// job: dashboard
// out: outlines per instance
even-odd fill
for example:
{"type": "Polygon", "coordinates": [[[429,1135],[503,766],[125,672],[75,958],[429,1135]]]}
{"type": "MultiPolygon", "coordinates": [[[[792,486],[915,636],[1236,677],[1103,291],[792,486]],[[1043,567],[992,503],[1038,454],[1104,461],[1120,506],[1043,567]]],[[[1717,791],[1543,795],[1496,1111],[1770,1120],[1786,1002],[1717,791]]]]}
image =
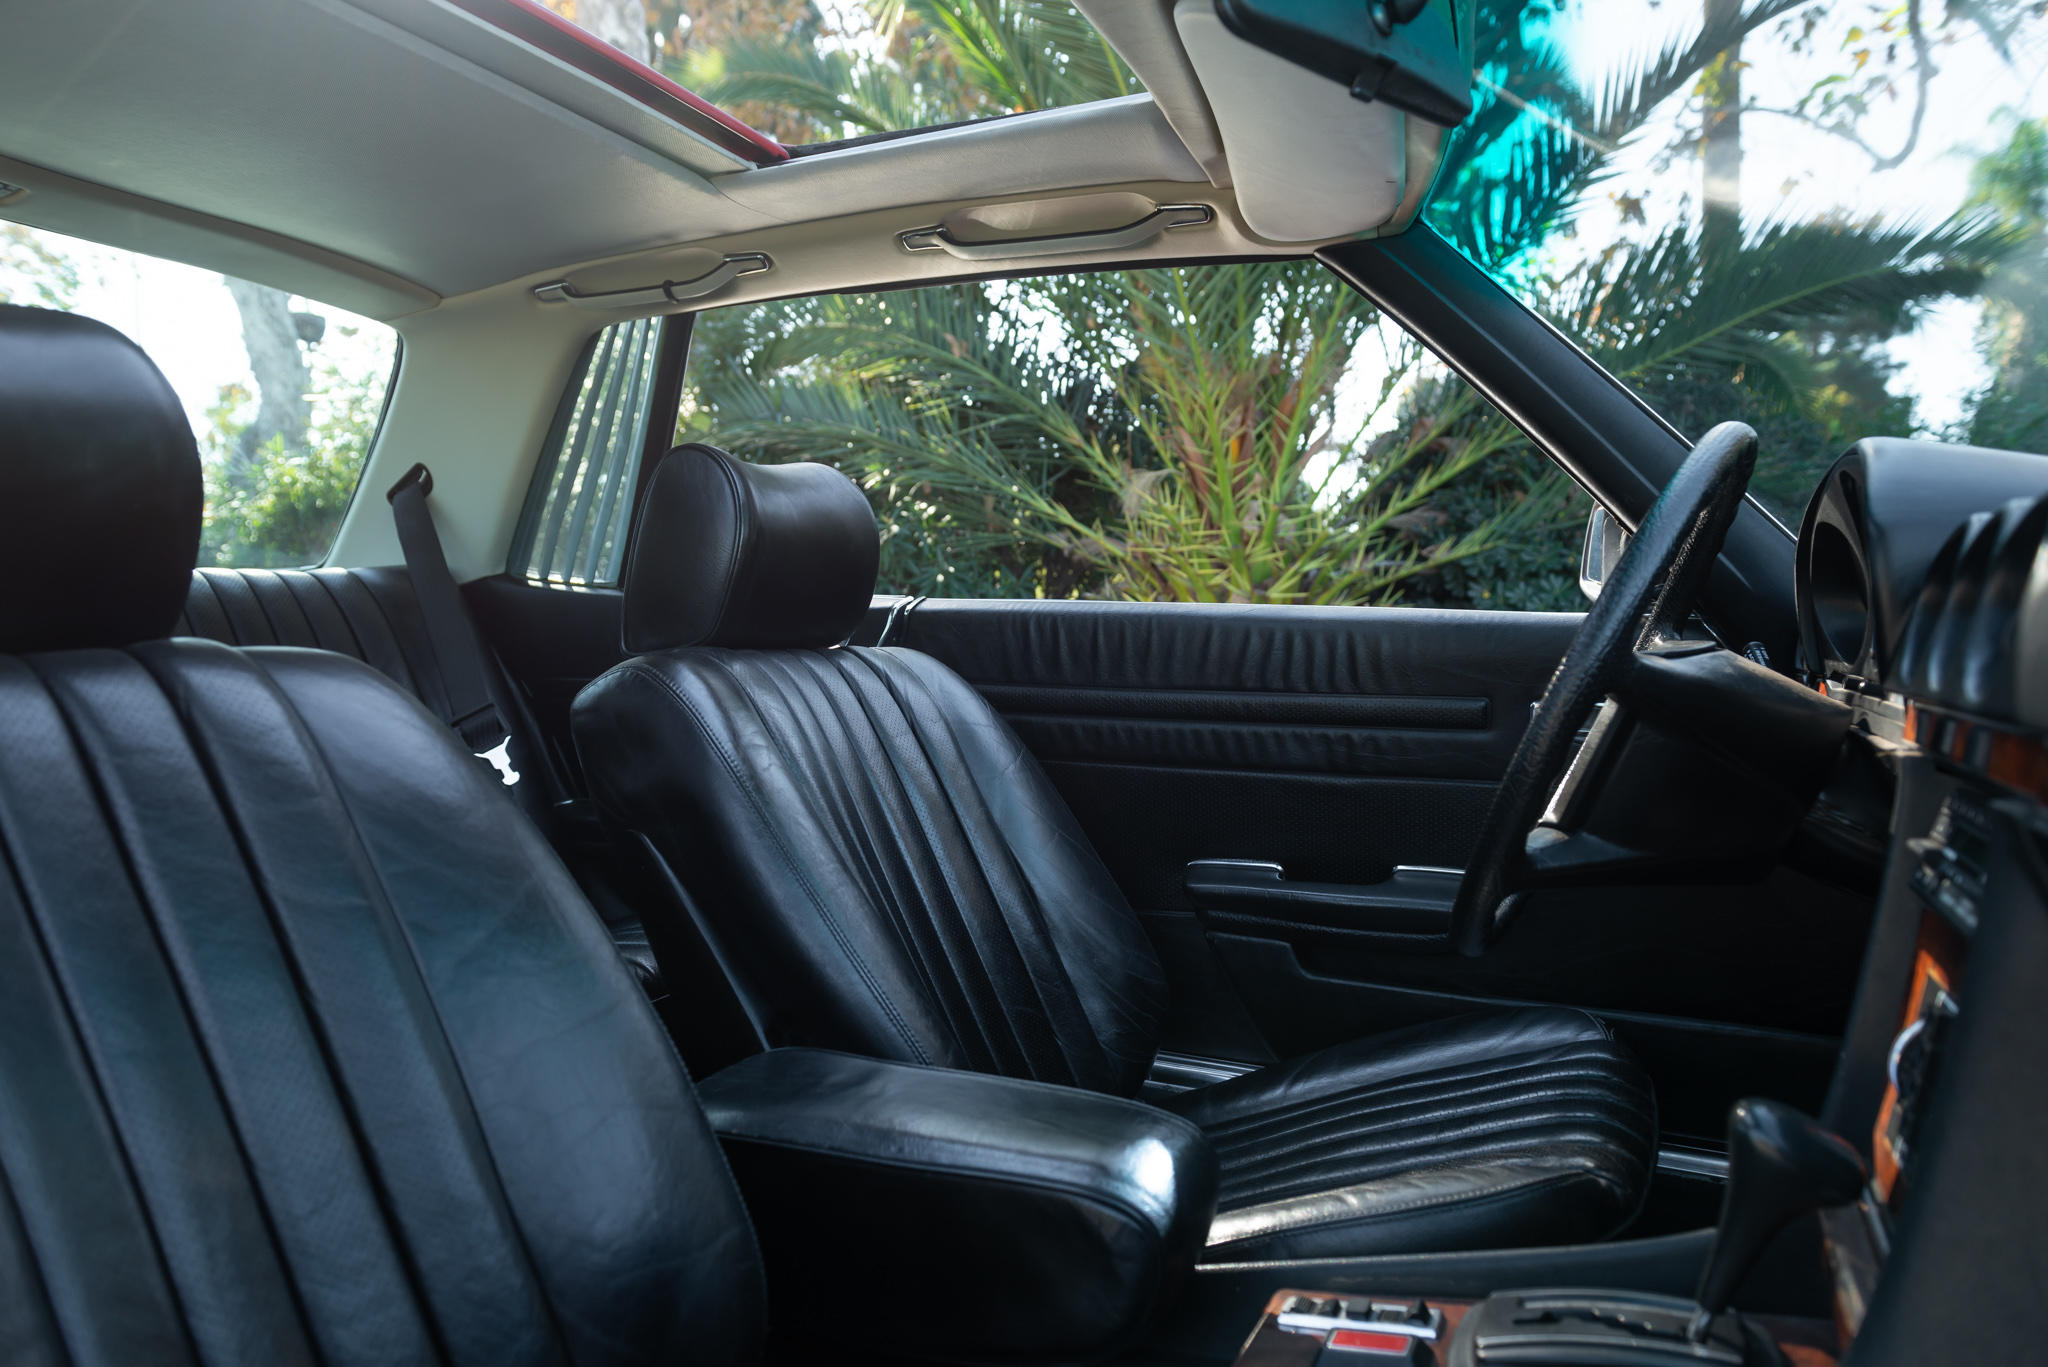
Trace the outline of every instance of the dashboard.
{"type": "Polygon", "coordinates": [[[1861,1200],[1822,1219],[1839,1331],[1854,1364],[2048,1361],[2048,1221],[2048,862],[2048,458],[1927,442],[1863,441],[1835,463],[1814,494],[1800,532],[1796,574],[1802,661],[1809,683],[1851,707],[1859,745],[1895,782],[1875,923],[1824,1123],[1860,1148],[1872,1176],[1861,1200]]]}

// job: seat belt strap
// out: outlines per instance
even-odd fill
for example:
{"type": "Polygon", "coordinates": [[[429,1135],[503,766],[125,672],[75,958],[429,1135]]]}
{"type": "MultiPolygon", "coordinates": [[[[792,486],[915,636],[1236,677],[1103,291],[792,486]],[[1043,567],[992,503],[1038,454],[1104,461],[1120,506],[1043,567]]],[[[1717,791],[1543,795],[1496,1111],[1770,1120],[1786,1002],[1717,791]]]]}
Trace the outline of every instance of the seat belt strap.
{"type": "Polygon", "coordinates": [[[444,718],[476,756],[491,766],[505,786],[516,785],[520,778],[510,759],[510,733],[488,689],[484,651],[447,562],[427,501],[434,483],[426,465],[416,464],[387,492],[400,545],[431,646],[441,672],[449,715],[444,718]]]}

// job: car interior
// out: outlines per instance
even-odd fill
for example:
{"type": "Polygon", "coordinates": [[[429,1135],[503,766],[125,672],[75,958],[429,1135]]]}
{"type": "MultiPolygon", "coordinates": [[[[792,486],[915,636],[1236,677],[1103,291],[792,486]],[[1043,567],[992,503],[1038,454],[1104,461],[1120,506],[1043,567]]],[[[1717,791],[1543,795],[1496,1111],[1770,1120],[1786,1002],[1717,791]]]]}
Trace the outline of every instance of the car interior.
{"type": "Polygon", "coordinates": [[[1691,438],[1422,219],[1450,135],[1473,111],[1472,4],[1076,0],[1076,11],[1141,84],[1123,97],[824,144],[784,144],[532,0],[82,0],[0,13],[0,223],[146,255],[356,318],[335,346],[390,335],[332,536],[296,559],[215,555],[215,472],[254,452],[196,435],[184,355],[42,298],[0,311],[0,1359],[10,1363],[785,1363],[1860,1367],[2041,1360],[2048,1151],[2048,460],[1882,430],[1837,451],[1792,529],[1751,488],[1768,442],[1732,413],[1691,438]],[[891,513],[824,447],[784,459],[723,433],[688,388],[747,306],[958,288],[1180,265],[1311,265],[1427,351],[1590,500],[1580,611],[904,592],[891,513]]]}

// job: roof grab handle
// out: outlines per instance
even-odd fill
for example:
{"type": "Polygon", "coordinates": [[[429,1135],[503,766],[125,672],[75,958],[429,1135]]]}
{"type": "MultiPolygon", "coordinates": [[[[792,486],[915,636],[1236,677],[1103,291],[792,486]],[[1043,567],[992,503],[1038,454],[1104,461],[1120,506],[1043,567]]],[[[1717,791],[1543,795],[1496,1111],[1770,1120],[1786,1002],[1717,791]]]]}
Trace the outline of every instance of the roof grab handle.
{"type": "Polygon", "coordinates": [[[534,287],[533,295],[544,302],[565,302],[585,309],[624,309],[694,302],[718,292],[739,277],[769,271],[773,264],[767,255],[758,253],[725,256],[717,266],[696,278],[631,289],[586,293],[574,291],[565,280],[556,280],[534,287]]]}
{"type": "Polygon", "coordinates": [[[1214,220],[1214,211],[1206,204],[1165,205],[1130,224],[1110,229],[992,241],[963,242],[941,225],[905,231],[898,236],[903,246],[909,251],[943,250],[957,258],[970,261],[989,261],[1130,248],[1148,243],[1168,230],[1205,225],[1214,220]]]}

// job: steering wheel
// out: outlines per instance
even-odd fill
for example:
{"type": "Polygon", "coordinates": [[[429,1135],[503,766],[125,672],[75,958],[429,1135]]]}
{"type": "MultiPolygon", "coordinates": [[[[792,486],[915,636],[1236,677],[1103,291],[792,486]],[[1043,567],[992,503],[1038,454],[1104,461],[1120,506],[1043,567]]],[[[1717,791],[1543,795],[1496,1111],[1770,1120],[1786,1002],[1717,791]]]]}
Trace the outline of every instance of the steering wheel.
{"type": "Polygon", "coordinates": [[[1741,504],[1757,456],[1757,434],[1741,422],[1725,422],[1712,429],[1696,445],[1654,503],[1592,605],[1539,700],[1488,809],[1455,901],[1451,923],[1452,947],[1462,954],[1479,955],[1503,925],[1503,911],[1525,872],[1527,840],[1572,756],[1575,735],[1601,700],[1616,690],[1627,674],[1634,654],[1662,640],[1689,612],[1741,504]]]}

